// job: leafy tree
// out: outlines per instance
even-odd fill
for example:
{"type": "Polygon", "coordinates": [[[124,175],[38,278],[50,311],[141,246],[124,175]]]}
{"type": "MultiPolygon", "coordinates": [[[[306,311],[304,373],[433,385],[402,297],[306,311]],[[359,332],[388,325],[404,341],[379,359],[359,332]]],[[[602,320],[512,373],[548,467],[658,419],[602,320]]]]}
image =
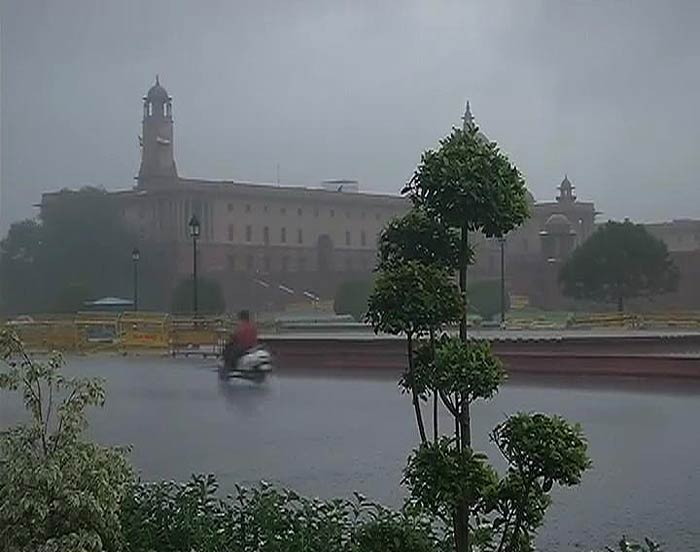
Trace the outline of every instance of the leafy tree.
{"type": "Polygon", "coordinates": [[[493,437],[509,464],[509,472],[500,479],[483,455],[471,448],[470,406],[473,401],[491,399],[506,375],[487,342],[467,340],[465,301],[467,267],[474,257],[467,238],[470,231],[479,231],[488,236],[503,236],[527,217],[527,195],[521,176],[494,144],[485,140],[475,127],[456,131],[441,142],[438,150],[425,152],[411,182],[404,189],[414,203],[414,212],[391,223],[380,239],[380,260],[376,289],[371,297],[368,318],[376,330],[407,335],[408,368],[399,385],[411,393],[422,443],[409,460],[404,477],[414,504],[439,517],[450,530],[449,538],[458,552],[475,549],[517,552],[531,550],[535,532],[542,522],[553,483],[573,485],[587,466],[586,444],[577,427],[542,415],[510,418],[495,430],[493,437]],[[459,304],[442,314],[446,295],[434,277],[439,275],[451,286],[453,269],[458,268],[460,294],[453,292],[459,304]],[[433,442],[426,440],[419,401],[433,395],[433,442]],[[454,420],[452,435],[440,436],[438,429],[438,399],[454,420]],[[550,448],[540,450],[524,439],[522,431],[506,431],[519,422],[550,448]],[[460,338],[436,334],[455,319],[443,315],[460,316],[460,338]],[[566,478],[545,461],[555,456],[563,460],[557,469],[566,470],[566,478]],[[413,340],[429,336],[414,347],[413,340]]]}
{"type": "MultiPolygon", "coordinates": [[[[64,190],[43,207],[39,221],[23,221],[12,225],[7,236],[0,244],[0,283],[4,300],[3,310],[14,312],[35,312],[54,307],[62,300],[60,296],[71,286],[83,285],[97,296],[118,295],[130,296],[132,291],[132,269],[131,250],[139,241],[125,226],[117,203],[106,191],[94,188],[85,188],[77,192],[64,190]]],[[[143,254],[142,266],[149,264],[149,256],[143,254]]]]}
{"type": "Polygon", "coordinates": [[[14,224],[10,227],[7,237],[0,242],[0,296],[2,300],[1,309],[10,312],[16,312],[22,310],[34,310],[41,300],[41,282],[42,274],[37,269],[37,252],[38,246],[41,241],[41,226],[34,220],[25,220],[14,224]]]}
{"type": "MultiPolygon", "coordinates": [[[[501,312],[501,282],[497,280],[482,280],[471,283],[468,287],[467,298],[469,306],[485,319],[492,319],[501,312]]],[[[510,307],[510,295],[506,292],[504,297],[505,301],[504,309],[507,313],[510,307]]]]}
{"type": "Polygon", "coordinates": [[[679,272],[669,256],[667,248],[663,241],[652,236],[643,225],[638,225],[628,221],[622,223],[610,221],[600,228],[585,242],[575,250],[560,271],[559,278],[565,294],[570,297],[617,304],[618,311],[622,312],[626,301],[632,298],[641,297],[651,297],[678,289],[679,272]]]}
{"type": "MultiPolygon", "coordinates": [[[[460,241],[458,257],[459,287],[465,297],[467,290],[467,267],[471,259],[468,234],[475,231],[482,232],[488,237],[501,237],[523,222],[528,216],[527,192],[522,178],[518,170],[499,149],[496,144],[485,139],[473,123],[463,130],[454,129],[449,136],[440,141],[439,148],[425,152],[412,178],[403,190],[417,207],[444,224],[459,231],[460,241]]],[[[457,549],[461,552],[469,548],[467,512],[466,508],[462,508],[462,518],[455,522],[457,549]]],[[[470,444],[470,428],[462,426],[458,431],[462,449],[470,444]]],[[[454,401],[464,404],[465,414],[459,418],[458,424],[470,424],[469,403],[458,397],[454,401]]],[[[467,343],[467,321],[465,308],[460,324],[460,338],[467,343]]]]}
{"type": "MultiPolygon", "coordinates": [[[[393,219],[382,231],[379,240],[379,269],[393,264],[413,260],[428,265],[434,264],[446,268],[456,269],[459,265],[459,234],[434,216],[419,208],[413,208],[404,216],[393,219]]],[[[472,253],[470,249],[469,254],[470,260],[472,253]]]]}
{"type": "Polygon", "coordinates": [[[408,261],[401,264],[396,264],[378,273],[374,290],[369,300],[367,319],[376,332],[383,332],[397,335],[402,334],[406,336],[408,365],[407,375],[408,387],[411,393],[421,441],[425,442],[427,438],[420,408],[419,395],[413,381],[413,339],[455,321],[461,317],[463,300],[453,282],[448,271],[435,266],[428,266],[416,261],[408,261]]]}
{"type": "MultiPolygon", "coordinates": [[[[412,178],[403,190],[416,206],[445,224],[460,231],[459,268],[459,286],[464,295],[467,291],[467,268],[471,255],[468,239],[468,232],[481,231],[488,237],[501,237],[522,223],[528,216],[527,190],[520,172],[499,149],[496,143],[486,140],[475,124],[463,130],[453,129],[452,133],[441,141],[438,149],[425,151],[412,178]]],[[[467,338],[466,309],[460,322],[460,336],[465,342],[467,338]]],[[[470,432],[464,429],[461,434],[466,437],[470,432]]]]}
{"type": "Polygon", "coordinates": [[[362,321],[366,314],[368,306],[368,302],[372,289],[374,283],[370,280],[356,280],[342,283],[337,289],[334,301],[334,312],[339,315],[348,314],[352,316],[357,321],[362,321]]]}
{"type": "Polygon", "coordinates": [[[71,284],[59,291],[52,311],[59,313],[74,313],[85,308],[85,302],[91,299],[95,299],[89,288],[84,284],[71,284]]]}
{"type": "MultiPolygon", "coordinates": [[[[198,306],[198,312],[201,314],[219,314],[224,312],[226,307],[225,301],[221,287],[216,281],[210,279],[198,277],[197,282],[198,306]]],[[[192,278],[188,278],[180,281],[173,292],[172,303],[172,311],[175,313],[193,313],[193,303],[194,287],[192,278]]]]}
{"type": "Polygon", "coordinates": [[[83,440],[82,436],[87,424],[84,410],[89,406],[102,406],[105,394],[98,381],[86,379],[68,379],[61,374],[62,358],[54,354],[47,362],[38,362],[28,355],[16,336],[3,329],[0,333],[0,355],[7,368],[0,376],[0,389],[21,391],[30,422],[0,432],[0,550],[57,552],[65,550],[92,552],[121,550],[121,528],[119,518],[119,507],[133,476],[123,449],[104,447],[83,440]]]}

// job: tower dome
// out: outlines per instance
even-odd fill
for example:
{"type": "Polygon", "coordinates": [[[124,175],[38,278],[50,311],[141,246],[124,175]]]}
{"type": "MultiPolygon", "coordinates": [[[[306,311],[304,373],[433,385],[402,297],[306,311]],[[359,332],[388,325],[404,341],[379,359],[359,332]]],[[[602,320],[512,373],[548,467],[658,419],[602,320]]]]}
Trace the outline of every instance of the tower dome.
{"type": "Polygon", "coordinates": [[[145,99],[151,102],[155,102],[162,103],[167,102],[170,98],[165,88],[160,85],[158,75],[156,75],[156,79],[155,83],[148,91],[145,99]]]}

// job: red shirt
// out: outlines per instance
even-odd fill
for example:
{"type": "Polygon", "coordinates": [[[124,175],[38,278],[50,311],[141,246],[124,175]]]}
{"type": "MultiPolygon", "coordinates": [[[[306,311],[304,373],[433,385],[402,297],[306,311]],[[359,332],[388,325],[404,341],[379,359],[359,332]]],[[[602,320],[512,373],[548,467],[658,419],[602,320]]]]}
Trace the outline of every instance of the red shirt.
{"type": "Polygon", "coordinates": [[[257,330],[254,324],[249,321],[241,321],[234,334],[234,342],[240,347],[245,350],[253,348],[257,343],[257,330]]]}

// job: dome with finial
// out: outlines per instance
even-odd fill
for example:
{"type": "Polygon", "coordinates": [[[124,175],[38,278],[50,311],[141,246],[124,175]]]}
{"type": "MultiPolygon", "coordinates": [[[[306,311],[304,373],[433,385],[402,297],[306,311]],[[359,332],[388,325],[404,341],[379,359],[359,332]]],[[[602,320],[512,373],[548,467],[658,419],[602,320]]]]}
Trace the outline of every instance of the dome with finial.
{"type": "Polygon", "coordinates": [[[575,187],[568,178],[568,175],[565,174],[564,178],[558,188],[560,193],[556,200],[560,202],[565,201],[572,202],[576,200],[576,196],[573,194],[575,187]]]}
{"type": "Polygon", "coordinates": [[[157,102],[161,103],[169,101],[170,98],[167,92],[160,84],[158,74],[156,77],[155,84],[148,90],[147,94],[146,99],[152,102],[157,102]]]}

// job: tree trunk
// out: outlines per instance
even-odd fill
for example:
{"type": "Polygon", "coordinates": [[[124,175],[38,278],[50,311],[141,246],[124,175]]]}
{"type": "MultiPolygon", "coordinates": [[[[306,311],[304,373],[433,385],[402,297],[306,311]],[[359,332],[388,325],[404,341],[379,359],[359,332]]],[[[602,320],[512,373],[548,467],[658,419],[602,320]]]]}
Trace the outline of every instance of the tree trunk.
{"type": "MultiPolygon", "coordinates": [[[[468,238],[468,228],[466,222],[462,227],[461,232],[459,270],[459,287],[465,303],[465,309],[460,322],[460,338],[465,344],[468,343],[466,302],[467,284],[468,238]]],[[[470,427],[470,406],[460,395],[456,400],[458,407],[458,415],[455,420],[456,426],[457,445],[460,450],[464,450],[465,446],[470,446],[471,442],[470,427]]],[[[458,504],[455,514],[454,525],[456,552],[469,552],[469,514],[466,504],[458,504]]]]}
{"type": "MultiPolygon", "coordinates": [[[[438,390],[434,388],[433,393],[433,439],[436,444],[438,440],[439,431],[438,412],[438,390]]],[[[430,341],[431,353],[432,361],[435,362],[435,331],[432,327],[430,330],[430,341]]]]}
{"type": "Polygon", "coordinates": [[[413,370],[413,349],[412,336],[408,334],[407,341],[409,375],[411,386],[412,401],[414,406],[415,414],[420,437],[421,443],[425,443],[427,439],[420,406],[420,401],[416,391],[415,384],[413,379],[414,375],[413,370]]]}

